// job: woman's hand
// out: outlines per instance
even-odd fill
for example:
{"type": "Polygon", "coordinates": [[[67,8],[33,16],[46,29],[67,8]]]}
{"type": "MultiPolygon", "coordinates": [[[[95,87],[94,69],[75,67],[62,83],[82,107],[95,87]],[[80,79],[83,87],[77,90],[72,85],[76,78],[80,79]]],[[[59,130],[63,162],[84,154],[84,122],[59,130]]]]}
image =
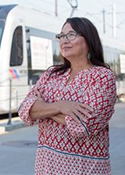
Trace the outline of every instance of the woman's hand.
{"type": "Polygon", "coordinates": [[[65,119],[65,115],[63,114],[60,114],[50,117],[51,119],[58,123],[63,124],[61,125],[66,125],[65,119]]]}
{"type": "Polygon", "coordinates": [[[89,117],[90,117],[89,111],[91,112],[94,110],[88,106],[88,105],[77,102],[69,101],[59,101],[58,103],[57,101],[57,106],[60,112],[61,113],[65,115],[68,115],[69,116],[77,122],[80,123],[80,119],[81,120],[85,122],[87,121],[84,116],[89,117]]]}

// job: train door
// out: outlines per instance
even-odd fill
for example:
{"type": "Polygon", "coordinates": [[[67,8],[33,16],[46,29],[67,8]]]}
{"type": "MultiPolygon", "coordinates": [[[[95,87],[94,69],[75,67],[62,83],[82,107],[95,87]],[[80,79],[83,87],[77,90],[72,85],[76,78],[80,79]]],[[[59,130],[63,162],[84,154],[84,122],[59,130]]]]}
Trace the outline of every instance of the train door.
{"type": "Polygon", "coordinates": [[[9,68],[9,73],[11,77],[10,79],[11,81],[9,86],[12,90],[11,99],[11,103],[12,109],[17,110],[18,106],[25,96],[25,95],[29,89],[28,87],[27,78],[28,80],[27,71],[27,63],[26,44],[25,33],[25,29],[22,25],[16,27],[13,33],[11,49],[10,55],[9,68]]]}

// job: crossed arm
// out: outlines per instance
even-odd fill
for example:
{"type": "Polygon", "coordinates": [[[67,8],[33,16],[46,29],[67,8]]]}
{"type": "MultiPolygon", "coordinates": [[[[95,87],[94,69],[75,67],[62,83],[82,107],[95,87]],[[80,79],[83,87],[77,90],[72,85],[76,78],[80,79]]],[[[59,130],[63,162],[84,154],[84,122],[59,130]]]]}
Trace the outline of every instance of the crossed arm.
{"type": "Polygon", "coordinates": [[[64,125],[66,124],[65,121],[65,116],[67,115],[69,116],[77,122],[79,123],[80,122],[78,118],[78,117],[82,120],[84,121],[85,119],[82,117],[85,115],[88,116],[89,118],[90,114],[86,111],[92,111],[92,110],[89,106],[78,102],[68,101],[61,101],[53,103],[45,103],[44,101],[40,100],[36,100],[34,104],[32,106],[30,110],[30,117],[35,120],[38,119],[43,119],[50,118],[57,122],[58,123],[60,123],[64,125]],[[80,115],[83,114],[85,114],[84,115],[80,115]]]}

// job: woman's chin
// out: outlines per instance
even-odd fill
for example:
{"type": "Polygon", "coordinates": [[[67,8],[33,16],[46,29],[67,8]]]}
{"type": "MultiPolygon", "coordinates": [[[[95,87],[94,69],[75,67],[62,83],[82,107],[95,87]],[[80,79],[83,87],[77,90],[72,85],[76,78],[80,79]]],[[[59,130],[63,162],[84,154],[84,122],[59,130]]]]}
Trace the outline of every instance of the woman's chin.
{"type": "Polygon", "coordinates": [[[62,55],[64,56],[62,57],[64,57],[69,60],[71,58],[72,58],[73,55],[70,53],[66,53],[62,55]]]}

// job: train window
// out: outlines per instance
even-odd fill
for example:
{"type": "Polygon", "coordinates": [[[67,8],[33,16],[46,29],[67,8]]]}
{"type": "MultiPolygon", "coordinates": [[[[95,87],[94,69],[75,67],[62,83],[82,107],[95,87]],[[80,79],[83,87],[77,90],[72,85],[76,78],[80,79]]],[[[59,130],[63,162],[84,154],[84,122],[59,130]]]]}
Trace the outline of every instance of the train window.
{"type": "Polygon", "coordinates": [[[13,35],[12,45],[11,52],[10,62],[10,66],[20,66],[23,62],[23,42],[22,27],[20,26],[16,28],[13,35]]]}
{"type": "MultiPolygon", "coordinates": [[[[38,38],[40,42],[40,39],[42,39],[46,41],[46,40],[50,41],[50,44],[52,41],[52,49],[53,63],[55,64],[59,64],[60,62],[59,55],[60,57],[59,53],[60,55],[59,48],[59,44],[56,40],[55,38],[55,34],[50,32],[45,31],[33,28],[27,26],[26,29],[27,45],[28,64],[28,84],[35,84],[36,82],[39,78],[46,68],[45,69],[41,69],[35,68],[34,67],[32,64],[32,58],[31,49],[33,52],[31,45],[32,40],[30,39],[37,38],[38,38]]],[[[42,55],[41,58],[42,60],[42,55]]]]}

